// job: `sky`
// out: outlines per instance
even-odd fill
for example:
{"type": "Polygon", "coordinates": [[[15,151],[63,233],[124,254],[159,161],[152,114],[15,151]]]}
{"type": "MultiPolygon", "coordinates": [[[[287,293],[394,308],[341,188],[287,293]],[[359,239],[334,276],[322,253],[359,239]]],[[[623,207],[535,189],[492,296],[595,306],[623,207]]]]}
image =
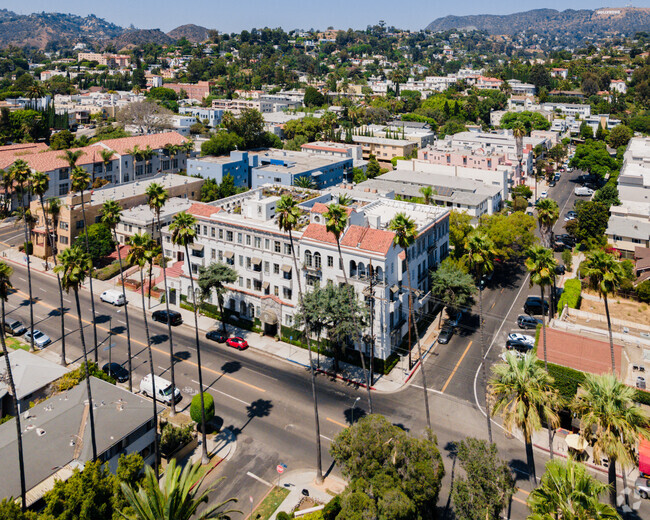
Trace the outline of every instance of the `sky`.
{"type": "MultiPolygon", "coordinates": [[[[324,29],[330,26],[340,29],[363,29],[382,20],[399,28],[416,30],[421,29],[436,18],[451,15],[488,14],[505,14],[539,8],[567,9],[569,3],[571,9],[596,9],[602,7],[623,7],[629,2],[620,0],[611,0],[600,3],[582,0],[503,0],[488,3],[483,0],[401,0],[228,0],[2,0],[0,7],[22,14],[45,11],[71,13],[83,16],[93,14],[110,22],[127,27],[132,24],[139,28],[159,28],[166,32],[180,25],[192,23],[225,32],[239,32],[243,29],[270,27],[281,27],[286,30],[297,29],[324,29]]],[[[638,0],[635,7],[650,7],[650,0],[638,0]]]]}

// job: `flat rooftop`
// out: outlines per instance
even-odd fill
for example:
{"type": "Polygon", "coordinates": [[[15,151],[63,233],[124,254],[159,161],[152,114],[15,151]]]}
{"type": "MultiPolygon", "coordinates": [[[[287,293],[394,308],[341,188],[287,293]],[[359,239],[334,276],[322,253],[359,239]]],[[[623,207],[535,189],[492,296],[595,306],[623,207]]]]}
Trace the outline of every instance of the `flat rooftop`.
{"type": "MultiPolygon", "coordinates": [[[[147,204],[143,204],[123,211],[121,217],[121,221],[132,223],[136,222],[143,223],[150,223],[155,219],[156,215],[152,209],[147,204]]],[[[161,219],[172,217],[178,213],[189,209],[195,201],[178,197],[172,197],[166,202],[161,211],[161,219]]]]}
{"type": "Polygon", "coordinates": [[[353,141],[356,143],[363,143],[383,145],[394,146],[404,146],[413,145],[414,141],[403,139],[394,139],[383,137],[352,136],[353,141]]]}
{"type": "Polygon", "coordinates": [[[324,169],[339,164],[343,161],[350,161],[349,157],[338,157],[319,154],[313,154],[306,152],[271,151],[264,154],[259,154],[260,165],[253,169],[257,171],[264,171],[282,173],[289,173],[294,175],[309,171],[324,169]],[[274,161],[269,164],[265,164],[269,161],[274,161]]]}
{"type": "Polygon", "coordinates": [[[365,206],[361,210],[368,219],[378,223],[377,228],[387,229],[389,222],[399,213],[404,213],[415,221],[418,231],[422,230],[449,213],[448,209],[444,207],[419,204],[388,199],[379,199],[365,206]]]}

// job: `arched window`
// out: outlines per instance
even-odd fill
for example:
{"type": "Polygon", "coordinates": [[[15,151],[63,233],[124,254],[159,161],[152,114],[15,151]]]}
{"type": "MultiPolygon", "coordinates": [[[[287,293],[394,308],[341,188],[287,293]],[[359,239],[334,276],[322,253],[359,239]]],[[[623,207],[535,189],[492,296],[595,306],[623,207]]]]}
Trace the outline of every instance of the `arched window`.
{"type": "Polygon", "coordinates": [[[243,301],[241,301],[240,304],[240,315],[242,316],[246,316],[246,303],[243,301]]]}
{"type": "Polygon", "coordinates": [[[255,308],[253,304],[249,302],[248,307],[248,317],[253,318],[254,318],[255,314],[255,308]]]}
{"type": "Polygon", "coordinates": [[[322,268],[321,267],[321,256],[319,252],[315,252],[317,253],[314,253],[314,267],[318,269],[322,268]]]}
{"type": "Polygon", "coordinates": [[[309,267],[313,266],[312,265],[312,253],[308,250],[306,250],[305,253],[305,265],[309,267]]]}
{"type": "Polygon", "coordinates": [[[358,265],[358,274],[360,278],[365,278],[366,274],[366,270],[365,266],[366,265],[361,262],[358,265]]]}
{"type": "Polygon", "coordinates": [[[379,282],[383,282],[383,271],[381,267],[377,267],[376,269],[375,267],[375,272],[376,280],[379,282]]]}
{"type": "Polygon", "coordinates": [[[353,260],[351,260],[349,266],[349,276],[352,277],[356,276],[357,274],[357,265],[355,261],[353,260]]]}
{"type": "Polygon", "coordinates": [[[234,298],[230,298],[229,302],[229,306],[230,310],[234,312],[235,310],[235,302],[234,298]]]}
{"type": "Polygon", "coordinates": [[[192,294],[191,286],[188,286],[187,289],[187,297],[190,302],[191,302],[192,294]]]}

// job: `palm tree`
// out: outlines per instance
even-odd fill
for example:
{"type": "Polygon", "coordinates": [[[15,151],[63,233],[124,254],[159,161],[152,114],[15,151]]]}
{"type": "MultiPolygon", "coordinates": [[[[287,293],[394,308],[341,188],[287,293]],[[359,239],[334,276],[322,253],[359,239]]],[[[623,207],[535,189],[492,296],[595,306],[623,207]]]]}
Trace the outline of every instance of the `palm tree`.
{"type": "Polygon", "coordinates": [[[93,460],[97,459],[97,452],[93,404],[90,380],[89,365],[85,340],[83,330],[83,326],[79,296],[79,289],[92,269],[92,261],[90,255],[79,248],[74,246],[62,251],[59,255],[59,264],[54,267],[55,272],[62,273],[62,285],[68,294],[72,288],[74,293],[76,306],[80,337],[83,353],[85,370],[86,388],[88,396],[89,408],[89,414],[93,460]]]}
{"type": "Polygon", "coordinates": [[[553,378],[537,364],[537,357],[530,353],[518,358],[511,353],[507,353],[504,363],[495,364],[492,368],[493,377],[489,384],[489,398],[494,400],[493,415],[500,414],[505,428],[510,434],[516,429],[521,430],[524,436],[530,480],[532,485],[536,487],[536,475],[532,442],[532,434],[542,428],[542,419],[554,428],[559,427],[559,418],[557,411],[561,404],[561,399],[557,391],[552,386],[553,378]]]}
{"type": "Polygon", "coordinates": [[[215,292],[220,310],[222,328],[224,335],[226,332],[226,328],[223,302],[224,304],[224,296],[227,290],[224,284],[232,284],[238,281],[238,275],[236,270],[225,264],[221,263],[212,263],[205,267],[200,267],[199,270],[198,284],[201,290],[201,300],[210,299],[213,291],[215,292]]]}
{"type": "Polygon", "coordinates": [[[302,176],[296,179],[295,182],[295,186],[298,187],[308,189],[314,189],[316,188],[316,184],[314,181],[311,176],[307,175],[306,176],[302,176]]]}
{"type": "MultiPolygon", "coordinates": [[[[297,203],[290,195],[283,195],[278,203],[276,207],[276,214],[279,229],[287,233],[289,237],[299,295],[299,302],[301,307],[303,307],[303,295],[301,281],[301,272],[299,271],[292,233],[296,226],[301,215],[301,211],[298,207],[297,203]]],[[[310,332],[305,319],[305,328],[304,332],[308,346],[313,401],[314,405],[315,428],[317,451],[317,472],[316,481],[320,484],[323,480],[322,469],[320,429],[315,375],[310,340],[310,332]]]]}
{"type": "Polygon", "coordinates": [[[135,176],[137,162],[143,160],[142,151],[137,144],[132,149],[126,150],[126,153],[132,156],[133,157],[134,169],[134,174],[135,176]]]}
{"type": "MultiPolygon", "coordinates": [[[[156,216],[156,222],[158,230],[159,236],[161,232],[161,226],[160,215],[163,207],[169,197],[168,193],[162,185],[157,183],[152,183],[146,188],[146,193],[149,207],[153,210],[156,216]]],[[[174,396],[175,388],[175,378],[173,341],[172,332],[171,321],[167,319],[169,343],[170,362],[171,392],[174,396]]],[[[162,259],[162,268],[164,280],[165,298],[165,302],[167,314],[169,314],[169,297],[167,277],[167,270],[166,259],[163,250],[162,259]]],[[[173,416],[176,414],[175,405],[175,399],[171,399],[170,415],[173,416]]]]}
{"type": "Polygon", "coordinates": [[[352,198],[348,195],[344,194],[339,196],[338,201],[339,206],[343,206],[347,207],[351,206],[353,202],[352,198]]]}
{"type": "MultiPolygon", "coordinates": [[[[103,171],[104,175],[105,180],[108,165],[111,163],[114,153],[111,149],[102,149],[99,153],[102,160],[103,171]]],[[[92,180],[93,186],[95,182],[94,173],[94,168],[93,170],[93,176],[92,180]]]]}
{"type": "Polygon", "coordinates": [[[607,485],[602,483],[588,473],[585,466],[578,462],[569,459],[565,462],[556,460],[549,461],[546,465],[546,470],[541,479],[540,485],[530,493],[527,502],[532,514],[528,519],[535,520],[555,519],[570,520],[590,519],[595,520],[617,520],[621,518],[613,506],[599,502],[599,496],[608,489],[607,485]]]}
{"type": "Polygon", "coordinates": [[[18,403],[17,394],[7,347],[5,339],[5,303],[13,288],[10,278],[13,272],[12,268],[4,262],[0,262],[0,301],[2,315],[1,320],[0,341],[6,365],[6,376],[8,381],[11,394],[12,402],[15,413],[19,469],[21,490],[21,506],[24,512],[26,508],[26,492],[25,473],[24,458],[22,440],[22,433],[18,403]]]}
{"type": "Polygon", "coordinates": [[[2,188],[4,189],[4,197],[2,202],[3,206],[3,214],[9,214],[12,204],[12,197],[13,193],[14,183],[13,177],[11,173],[11,169],[5,170],[0,170],[0,175],[2,188]]]}
{"type": "Polygon", "coordinates": [[[86,153],[81,150],[73,150],[67,149],[69,150],[63,150],[63,155],[58,156],[58,158],[62,159],[68,162],[71,173],[77,165],[78,160],[86,153]]]}
{"type": "Polygon", "coordinates": [[[431,204],[431,200],[434,193],[433,187],[429,186],[423,186],[419,188],[419,192],[423,195],[424,199],[424,204],[428,205],[431,204]]]}
{"type": "Polygon", "coordinates": [[[103,203],[102,212],[102,221],[112,232],[116,247],[120,271],[120,279],[122,287],[122,292],[125,303],[124,308],[126,325],[127,339],[127,351],[129,379],[129,391],[132,391],[132,357],[130,327],[128,309],[128,305],[124,281],[124,273],[121,255],[121,250],[116,231],[117,226],[120,221],[122,209],[119,203],[113,200],[109,200],[103,203]]]}
{"type": "Polygon", "coordinates": [[[158,482],[157,476],[150,466],[146,466],[144,479],[136,488],[124,482],[121,483],[121,489],[133,513],[119,513],[128,520],[197,520],[218,519],[229,520],[230,514],[242,512],[232,509],[226,509],[232,503],[237,503],[237,498],[230,498],[223,502],[210,505],[199,511],[200,505],[209,503],[209,495],[222,479],[205,488],[201,485],[208,473],[201,474],[201,463],[186,464],[181,473],[181,466],[176,466],[176,462],[173,458],[165,472],[165,478],[161,487],[158,482]]]}
{"type": "Polygon", "coordinates": [[[635,404],[637,390],[620,382],[615,375],[608,374],[598,375],[587,374],[584,382],[579,389],[573,407],[580,419],[581,434],[593,447],[594,460],[599,460],[603,457],[608,458],[608,477],[610,488],[610,504],[616,507],[616,463],[626,466],[635,463],[635,449],[640,436],[650,439],[650,420],[642,409],[635,404]]]}
{"type": "MultiPolygon", "coordinates": [[[[524,125],[520,121],[516,121],[513,126],[512,130],[516,143],[516,154],[518,162],[518,168],[517,173],[518,180],[519,182],[522,178],[523,144],[523,138],[526,134],[526,130],[524,125]]],[[[534,196],[537,196],[536,192],[534,196]]]]}
{"type": "MultiPolygon", "coordinates": [[[[81,199],[82,216],[84,225],[83,225],[85,237],[86,252],[90,255],[88,232],[88,227],[86,219],[84,193],[88,186],[90,179],[88,172],[84,169],[78,166],[73,168],[71,176],[71,183],[73,192],[79,192],[81,199]]],[[[89,278],[89,288],[91,299],[92,320],[93,326],[94,352],[94,359],[97,364],[98,360],[98,345],[96,319],[95,303],[92,278],[92,274],[89,278]]],[[[92,264],[91,271],[92,273],[92,264]]]]}
{"type": "Polygon", "coordinates": [[[142,159],[145,161],[145,174],[149,174],[148,173],[147,171],[152,159],[156,153],[148,144],[145,149],[140,151],[142,159]]]}
{"type": "Polygon", "coordinates": [[[620,286],[621,282],[624,278],[624,274],[620,263],[610,254],[602,250],[594,250],[588,253],[582,270],[583,274],[589,279],[590,283],[598,292],[603,299],[606,313],[610,346],[612,373],[616,375],[615,366],[615,357],[611,322],[608,304],[608,295],[616,290],[620,286]]]}
{"type": "Polygon", "coordinates": [[[29,300],[30,324],[30,352],[34,352],[34,325],[33,302],[31,267],[31,238],[30,225],[28,216],[29,208],[29,203],[25,204],[25,194],[29,191],[26,187],[29,183],[31,175],[31,170],[28,164],[22,159],[17,159],[11,167],[11,176],[14,182],[18,185],[19,191],[19,210],[22,214],[24,225],[25,253],[28,278],[29,300]]]}
{"type": "MultiPolygon", "coordinates": [[[[180,151],[180,149],[178,145],[174,145],[174,144],[169,143],[165,145],[164,146],[164,150],[165,152],[170,158],[172,160],[177,156],[180,151]]],[[[170,165],[172,164],[170,160],[170,165]]]]}
{"type": "MultiPolygon", "coordinates": [[[[142,302],[143,315],[150,368],[150,372],[152,384],[152,394],[156,397],[155,378],[155,374],[152,354],[151,343],[145,304],[144,287],[144,278],[143,273],[145,265],[152,260],[152,256],[157,252],[151,246],[152,240],[146,233],[142,234],[137,233],[128,238],[128,244],[130,248],[126,261],[129,265],[139,265],[140,281],[140,290],[142,302]]],[[[158,438],[158,421],[156,400],[154,396],[153,403],[154,443],[155,460],[154,464],[155,468],[155,475],[159,475],[158,462],[159,455],[158,438]]]]}
{"type": "MultiPolygon", "coordinates": [[[[493,241],[488,236],[481,232],[477,231],[473,231],[467,237],[464,246],[466,252],[462,259],[474,275],[479,289],[479,315],[480,319],[479,326],[481,344],[482,360],[481,366],[483,383],[487,393],[487,363],[485,359],[487,354],[484,337],[484,321],[482,299],[483,277],[494,270],[494,258],[496,254],[493,241]]],[[[489,442],[492,443],[492,434],[490,406],[489,400],[486,400],[486,416],[489,442]]]]}
{"type": "Polygon", "coordinates": [[[206,425],[204,402],[204,395],[202,374],[201,355],[198,322],[198,309],[189,252],[189,245],[193,243],[196,236],[196,231],[197,219],[193,216],[184,211],[182,211],[175,216],[170,226],[170,230],[172,234],[172,243],[179,245],[184,247],[191,287],[194,319],[195,323],[195,342],[197,354],[198,375],[201,410],[202,455],[202,464],[208,464],[209,460],[207,452],[206,425]]]}
{"type": "MultiPolygon", "coordinates": [[[[45,225],[46,234],[47,240],[55,266],[57,265],[56,246],[53,240],[50,232],[48,215],[45,208],[44,199],[44,194],[49,190],[49,176],[43,172],[35,171],[32,175],[30,180],[31,190],[34,195],[38,196],[45,225]]],[[[66,359],[66,345],[65,318],[63,298],[63,291],[60,276],[57,272],[57,278],[60,300],[61,336],[61,343],[62,347],[60,359],[60,363],[65,366],[67,364],[66,359]]],[[[46,256],[46,267],[47,265],[47,254],[46,256]]]]}
{"type": "MultiPolygon", "coordinates": [[[[422,379],[427,427],[431,430],[431,425],[428,398],[428,393],[422,348],[418,331],[417,324],[413,311],[412,294],[414,290],[411,283],[411,278],[408,257],[408,250],[414,244],[418,233],[415,221],[403,213],[399,213],[389,222],[388,229],[394,233],[393,245],[403,248],[405,256],[405,263],[408,285],[409,328],[409,332],[412,324],[414,328],[420,361],[420,368],[422,379]]],[[[412,347],[409,342],[409,353],[412,347]]]]}
{"type": "Polygon", "coordinates": [[[539,201],[536,206],[538,223],[545,247],[550,247],[551,243],[553,227],[557,221],[559,216],[559,208],[557,202],[552,199],[547,198],[539,201]]]}

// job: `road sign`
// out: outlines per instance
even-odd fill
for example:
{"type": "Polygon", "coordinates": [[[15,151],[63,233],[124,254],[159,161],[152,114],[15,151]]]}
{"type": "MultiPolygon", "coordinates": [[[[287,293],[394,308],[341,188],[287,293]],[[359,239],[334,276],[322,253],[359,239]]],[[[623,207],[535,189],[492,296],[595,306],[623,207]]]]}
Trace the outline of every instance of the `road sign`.
{"type": "Polygon", "coordinates": [[[283,465],[279,464],[280,465],[277,465],[276,469],[279,474],[282,474],[284,472],[284,468],[283,465]]]}

